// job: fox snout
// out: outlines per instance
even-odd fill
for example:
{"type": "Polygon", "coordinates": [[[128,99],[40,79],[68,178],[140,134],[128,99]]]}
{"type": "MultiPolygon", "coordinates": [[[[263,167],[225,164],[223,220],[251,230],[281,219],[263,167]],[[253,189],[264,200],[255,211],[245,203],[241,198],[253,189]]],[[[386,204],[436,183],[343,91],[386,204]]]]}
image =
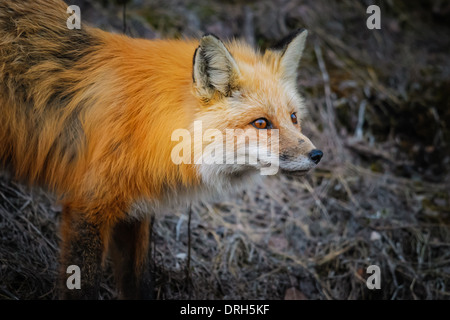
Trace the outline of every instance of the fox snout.
{"type": "MultiPolygon", "coordinates": [[[[323,152],[315,147],[313,143],[305,136],[301,134],[301,139],[297,139],[298,143],[295,144],[295,147],[288,147],[283,149],[285,150],[280,152],[280,160],[279,165],[282,173],[293,175],[303,175],[316,166],[321,160],[323,156],[323,152]]],[[[293,139],[287,139],[290,140],[288,145],[292,145],[293,139]]]]}
{"type": "Polygon", "coordinates": [[[318,164],[320,161],[323,155],[323,153],[322,151],[318,149],[313,149],[308,155],[311,160],[316,164],[318,164]]]}

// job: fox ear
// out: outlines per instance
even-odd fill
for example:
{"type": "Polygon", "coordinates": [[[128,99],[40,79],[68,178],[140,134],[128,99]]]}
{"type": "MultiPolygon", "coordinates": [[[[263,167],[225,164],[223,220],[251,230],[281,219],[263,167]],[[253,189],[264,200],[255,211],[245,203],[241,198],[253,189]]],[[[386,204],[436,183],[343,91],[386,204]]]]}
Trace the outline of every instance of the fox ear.
{"type": "Polygon", "coordinates": [[[194,85],[200,97],[207,99],[212,99],[218,93],[222,96],[230,96],[233,90],[236,88],[240,72],[236,62],[221,40],[212,35],[206,35],[201,38],[199,46],[195,52],[193,60],[193,77],[194,85]]]}
{"type": "Polygon", "coordinates": [[[287,36],[285,39],[284,39],[274,48],[271,50],[278,53],[280,57],[279,60],[280,71],[286,80],[291,80],[296,81],[297,77],[297,71],[305,46],[306,39],[308,33],[306,29],[300,29],[287,36]]]}

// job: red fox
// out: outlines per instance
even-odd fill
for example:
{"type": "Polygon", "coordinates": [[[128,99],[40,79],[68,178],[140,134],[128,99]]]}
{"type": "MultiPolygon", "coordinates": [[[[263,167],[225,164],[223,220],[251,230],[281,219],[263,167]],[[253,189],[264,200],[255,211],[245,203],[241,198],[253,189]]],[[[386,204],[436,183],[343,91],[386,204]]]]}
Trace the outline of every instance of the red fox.
{"type": "MultiPolygon", "coordinates": [[[[260,169],[268,166],[268,160],[258,156],[261,146],[247,148],[232,139],[233,151],[226,150],[224,156],[233,158],[237,151],[257,158],[253,163],[213,164],[199,161],[198,157],[190,161],[175,161],[173,155],[179,142],[173,132],[184,128],[195,137],[194,124],[200,122],[204,130],[213,129],[224,134],[227,129],[252,130],[266,133],[266,140],[279,141],[279,149],[267,157],[278,159],[279,172],[301,176],[317,165],[323,155],[301,131],[304,103],[296,88],[297,70],[307,35],[307,30],[299,30],[278,47],[261,53],[242,41],[223,42],[213,35],[206,35],[198,40],[154,40],[134,39],[83,25],[81,29],[70,30],[67,26],[67,5],[59,0],[0,0],[0,160],[3,168],[25,183],[45,186],[55,192],[63,204],[61,231],[62,236],[59,285],[62,298],[98,299],[99,278],[107,252],[112,256],[119,296],[128,299],[150,297],[152,293],[149,269],[149,220],[155,207],[172,203],[182,197],[190,199],[204,192],[232,189],[260,176],[260,169]],[[81,288],[71,290],[66,287],[67,269],[72,264],[81,269],[81,288]],[[140,203],[148,203],[149,214],[136,214],[140,203]]],[[[201,150],[210,144],[204,141],[200,145],[201,150]]]]}

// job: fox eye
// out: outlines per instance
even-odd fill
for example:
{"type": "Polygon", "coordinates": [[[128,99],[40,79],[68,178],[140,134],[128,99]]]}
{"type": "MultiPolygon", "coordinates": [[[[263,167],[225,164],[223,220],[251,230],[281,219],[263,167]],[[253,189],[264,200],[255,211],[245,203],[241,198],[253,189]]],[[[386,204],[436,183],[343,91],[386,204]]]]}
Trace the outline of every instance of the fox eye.
{"type": "Polygon", "coordinates": [[[263,118],[259,118],[251,123],[255,128],[260,129],[270,129],[272,126],[270,122],[267,119],[263,118]]]}
{"type": "Polygon", "coordinates": [[[295,112],[291,114],[291,119],[293,123],[293,124],[297,124],[298,122],[298,120],[295,112]]]}

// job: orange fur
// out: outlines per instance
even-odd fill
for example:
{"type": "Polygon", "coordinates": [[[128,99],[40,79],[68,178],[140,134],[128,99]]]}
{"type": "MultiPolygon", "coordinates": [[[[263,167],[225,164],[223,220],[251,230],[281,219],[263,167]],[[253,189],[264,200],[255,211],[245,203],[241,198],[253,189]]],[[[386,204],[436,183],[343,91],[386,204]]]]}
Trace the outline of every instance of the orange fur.
{"type": "MultiPolygon", "coordinates": [[[[18,178],[31,184],[42,184],[54,190],[64,203],[62,230],[63,241],[62,268],[77,261],[88,269],[89,264],[98,262],[97,257],[86,251],[83,246],[91,247],[90,252],[100,252],[103,258],[109,246],[116,225],[128,219],[128,214],[137,200],[148,199],[157,202],[180,193],[194,194],[205,186],[203,171],[195,164],[174,165],[170,154],[177,142],[171,140],[172,131],[184,127],[192,132],[195,119],[203,121],[204,129],[252,128],[251,122],[262,117],[269,119],[280,132],[280,152],[289,157],[305,156],[315,147],[301,132],[300,125],[293,125],[290,115],[295,112],[301,117],[303,110],[302,100],[295,89],[295,82],[288,78],[282,64],[283,53],[269,50],[263,55],[241,41],[233,41],[224,45],[232,55],[223,55],[224,72],[230,71],[229,79],[223,73],[217,76],[217,83],[228,79],[231,84],[219,91],[212,80],[207,88],[199,89],[199,79],[193,79],[193,58],[197,48],[223,50],[215,39],[208,38],[199,44],[199,40],[142,40],[109,33],[83,25],[81,30],[69,30],[66,26],[66,5],[58,0],[15,1],[0,0],[0,92],[0,161],[18,178]],[[213,95],[205,97],[199,94],[213,90],[213,95]]],[[[149,238],[145,227],[123,227],[124,238],[136,242],[136,260],[132,264],[137,277],[145,267],[147,244],[141,244],[149,238]]],[[[94,288],[74,297],[96,296],[94,288]]]]}

